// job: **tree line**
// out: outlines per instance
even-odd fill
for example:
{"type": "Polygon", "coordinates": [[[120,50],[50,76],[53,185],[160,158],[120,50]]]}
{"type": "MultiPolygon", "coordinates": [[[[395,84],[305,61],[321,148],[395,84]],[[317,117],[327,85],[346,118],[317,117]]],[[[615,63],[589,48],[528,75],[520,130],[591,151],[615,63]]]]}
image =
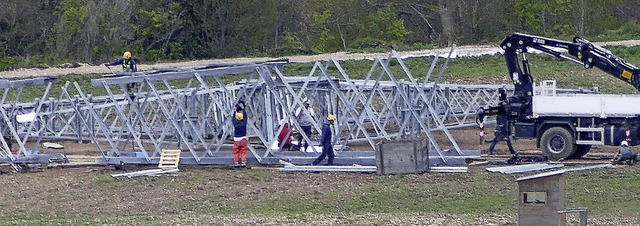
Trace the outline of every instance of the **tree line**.
{"type": "Polygon", "coordinates": [[[2,0],[0,4],[0,64],[18,58],[39,57],[46,61],[69,60],[92,63],[104,62],[129,50],[144,61],[200,59],[246,56],[302,54],[380,48],[422,48],[437,46],[498,43],[507,33],[521,32],[554,37],[570,37],[578,35],[588,37],[604,36],[616,31],[624,35],[636,31],[626,31],[625,26],[635,28],[640,6],[637,1],[625,0],[324,0],[320,1],[308,0],[2,0]]]}

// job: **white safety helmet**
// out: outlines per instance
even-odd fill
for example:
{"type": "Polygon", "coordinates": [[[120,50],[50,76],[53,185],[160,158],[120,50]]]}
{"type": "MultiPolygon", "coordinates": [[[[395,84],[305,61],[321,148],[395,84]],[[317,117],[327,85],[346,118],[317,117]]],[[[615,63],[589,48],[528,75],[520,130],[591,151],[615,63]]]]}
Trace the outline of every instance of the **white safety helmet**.
{"type": "Polygon", "coordinates": [[[621,144],[621,146],[628,146],[628,142],[626,141],[622,141],[621,144]]]}

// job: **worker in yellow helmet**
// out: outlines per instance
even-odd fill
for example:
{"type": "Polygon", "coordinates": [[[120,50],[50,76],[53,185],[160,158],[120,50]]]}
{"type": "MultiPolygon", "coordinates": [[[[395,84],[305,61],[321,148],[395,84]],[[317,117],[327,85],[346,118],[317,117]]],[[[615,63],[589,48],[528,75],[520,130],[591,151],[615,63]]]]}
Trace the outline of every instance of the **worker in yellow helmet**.
{"type": "Polygon", "coordinates": [[[234,168],[247,168],[247,155],[248,141],[246,128],[248,119],[246,114],[244,101],[240,100],[236,105],[235,113],[232,120],[234,127],[234,144],[233,146],[234,168]]]}
{"type": "Polygon", "coordinates": [[[326,118],[327,122],[323,125],[320,143],[322,147],[322,152],[320,156],[316,159],[314,160],[312,164],[314,165],[318,165],[324,158],[328,156],[328,160],[326,165],[333,165],[334,155],[333,148],[331,140],[332,140],[332,134],[330,126],[333,125],[336,120],[336,116],[331,114],[326,118]]]}
{"type": "Polygon", "coordinates": [[[123,68],[123,71],[128,72],[137,72],[137,59],[131,56],[133,55],[128,51],[124,52],[123,57],[116,60],[110,63],[105,63],[104,65],[108,67],[110,66],[119,65],[121,64],[123,68]]]}

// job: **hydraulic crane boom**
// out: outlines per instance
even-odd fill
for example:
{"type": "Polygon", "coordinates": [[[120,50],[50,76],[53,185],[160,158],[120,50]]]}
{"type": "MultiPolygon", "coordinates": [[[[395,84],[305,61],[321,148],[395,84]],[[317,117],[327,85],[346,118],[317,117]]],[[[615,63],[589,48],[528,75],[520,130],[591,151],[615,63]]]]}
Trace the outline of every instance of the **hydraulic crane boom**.
{"type": "Polygon", "coordinates": [[[532,95],[532,76],[525,55],[529,48],[541,51],[554,56],[558,58],[582,65],[586,68],[590,68],[595,67],[607,73],[632,85],[640,92],[640,68],[625,62],[624,60],[614,55],[609,51],[582,38],[576,37],[570,42],[519,33],[515,33],[505,38],[500,45],[505,51],[505,58],[511,78],[515,86],[516,92],[514,95],[523,97],[532,95]],[[518,53],[522,54],[522,68],[518,62],[518,53]],[[563,49],[567,51],[568,55],[566,55],[555,49],[563,49]]]}
{"type": "MultiPolygon", "coordinates": [[[[510,78],[514,86],[513,95],[507,97],[503,89],[500,95],[500,101],[498,105],[486,107],[478,111],[478,124],[483,125],[484,116],[497,115],[496,122],[496,135],[489,149],[491,154],[496,143],[503,140],[507,142],[514,161],[519,161],[519,157],[511,146],[510,137],[538,138],[538,144],[546,155],[553,159],[560,159],[572,156],[582,156],[588,151],[592,144],[602,144],[613,145],[620,142],[619,134],[626,129],[627,138],[640,136],[640,117],[630,118],[585,117],[557,116],[549,115],[542,118],[534,115],[533,102],[541,98],[534,97],[534,81],[526,55],[530,50],[536,50],[576,64],[582,65],[586,68],[597,68],[633,86],[640,91],[640,68],[626,62],[609,51],[580,37],[575,37],[571,42],[520,33],[515,33],[504,38],[500,45],[503,50],[510,78]]],[[[634,140],[633,144],[640,144],[634,140]]],[[[577,102],[585,99],[576,99],[577,102]]]]}

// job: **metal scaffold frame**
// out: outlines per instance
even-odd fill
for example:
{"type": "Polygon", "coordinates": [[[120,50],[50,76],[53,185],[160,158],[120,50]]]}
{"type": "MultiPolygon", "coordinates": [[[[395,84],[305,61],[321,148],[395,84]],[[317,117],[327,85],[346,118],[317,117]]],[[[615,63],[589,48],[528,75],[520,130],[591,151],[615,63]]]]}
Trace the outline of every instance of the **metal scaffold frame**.
{"type": "Polygon", "coordinates": [[[298,108],[307,112],[302,99],[308,99],[316,113],[312,121],[313,135],[301,134],[303,140],[310,144],[317,144],[317,136],[326,115],[333,114],[339,119],[333,129],[337,164],[375,164],[373,151],[380,140],[423,138],[428,141],[436,164],[456,164],[449,155],[479,155],[479,150],[461,150],[449,129],[474,126],[476,109],[497,103],[499,88],[513,89],[502,85],[467,85],[443,84],[442,79],[454,47],[437,71],[439,57],[435,55],[423,78],[416,77],[401,57],[392,51],[385,59],[375,58],[368,73],[359,80],[348,74],[338,59],[331,58],[324,62],[316,62],[304,78],[284,74],[283,69],[288,60],[279,60],[239,64],[214,64],[197,68],[173,68],[154,71],[112,75],[91,81],[91,86],[103,88],[107,95],[96,97],[85,92],[78,83],[65,82],[58,98],[49,97],[51,82],[45,78],[20,81],[0,81],[0,87],[5,90],[0,111],[5,124],[0,140],[4,148],[0,160],[11,163],[24,162],[32,149],[36,150],[42,140],[71,140],[94,143],[101,156],[96,162],[108,164],[157,164],[162,149],[182,149],[181,164],[225,164],[231,162],[230,148],[233,129],[231,118],[236,104],[242,99],[247,105],[249,145],[253,163],[278,164],[281,159],[297,164],[307,164],[319,154],[317,148],[296,152],[281,151],[277,139],[286,122],[295,130],[303,131],[294,114],[298,108]],[[9,89],[29,85],[46,85],[45,94],[33,103],[17,104],[18,97],[11,103],[5,103],[9,89]],[[25,123],[15,123],[16,116],[34,114],[34,119],[25,123]],[[7,152],[10,140],[18,141],[18,153],[7,152]],[[437,140],[433,133],[442,133],[448,142],[437,140]],[[389,64],[401,66],[392,70],[389,64]],[[25,144],[36,144],[27,148],[25,144]],[[444,152],[445,148],[455,152],[444,152]]]}

